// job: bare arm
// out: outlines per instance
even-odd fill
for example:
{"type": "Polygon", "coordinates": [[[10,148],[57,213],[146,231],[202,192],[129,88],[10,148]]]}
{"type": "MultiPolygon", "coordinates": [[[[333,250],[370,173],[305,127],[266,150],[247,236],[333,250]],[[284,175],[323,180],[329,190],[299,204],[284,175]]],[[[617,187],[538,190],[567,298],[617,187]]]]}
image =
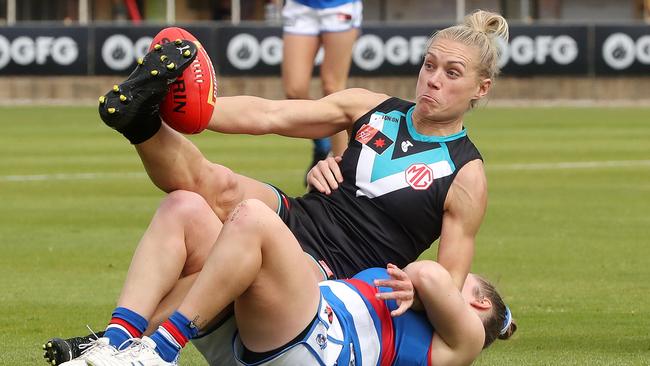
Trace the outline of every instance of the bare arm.
{"type": "Polygon", "coordinates": [[[419,300],[424,307],[428,319],[436,330],[431,345],[431,362],[435,365],[468,365],[475,359],[482,349],[484,338],[483,326],[479,317],[461,295],[449,273],[438,263],[431,261],[417,261],[408,265],[404,270],[412,282],[419,300]]]}
{"type": "MultiPolygon", "coordinates": [[[[386,95],[373,93],[362,89],[349,89],[329,96],[318,101],[298,100],[273,101],[255,97],[244,96],[218,98],[210,125],[211,129],[218,132],[257,134],[274,133],[287,136],[304,137],[324,136],[346,128],[362,115],[385,99],[386,95]]],[[[223,166],[209,162],[192,142],[164,124],[158,133],[148,140],[135,147],[152,181],[163,191],[186,190],[200,193],[211,205],[218,215],[223,216],[225,212],[217,212],[220,206],[230,207],[241,195],[236,186],[233,173],[223,166]]]]}
{"type": "Polygon", "coordinates": [[[450,274],[459,290],[461,288],[470,269],[474,251],[474,242],[485,213],[487,202],[487,184],[482,161],[474,160],[462,167],[451,186],[446,198],[437,260],[450,274]]]}
{"type": "Polygon", "coordinates": [[[319,100],[271,100],[250,96],[222,97],[217,99],[214,112],[208,128],[216,132],[260,135],[261,134],[277,134],[290,137],[317,138],[325,137],[350,128],[355,121],[368,111],[386,99],[387,95],[374,93],[363,89],[354,88],[340,91],[329,95],[319,100]]]}

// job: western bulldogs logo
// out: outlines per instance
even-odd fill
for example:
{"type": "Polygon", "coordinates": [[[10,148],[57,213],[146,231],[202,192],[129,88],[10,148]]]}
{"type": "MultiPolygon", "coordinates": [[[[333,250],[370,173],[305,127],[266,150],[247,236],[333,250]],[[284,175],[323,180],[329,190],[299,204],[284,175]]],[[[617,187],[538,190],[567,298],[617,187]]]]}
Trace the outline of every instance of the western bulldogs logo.
{"type": "Polygon", "coordinates": [[[322,351],[323,350],[327,347],[327,339],[325,335],[321,333],[319,333],[316,337],[316,341],[322,351]]]}

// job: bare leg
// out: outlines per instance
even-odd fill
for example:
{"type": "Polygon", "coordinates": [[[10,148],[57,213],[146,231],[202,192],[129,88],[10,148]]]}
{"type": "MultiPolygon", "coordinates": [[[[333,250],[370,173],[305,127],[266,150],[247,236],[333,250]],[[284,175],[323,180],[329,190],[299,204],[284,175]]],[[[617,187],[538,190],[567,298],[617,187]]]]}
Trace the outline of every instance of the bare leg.
{"type": "MultiPolygon", "coordinates": [[[[178,191],[170,193],[161,204],[137,247],[130,266],[125,283],[118,301],[118,306],[127,307],[146,318],[150,319],[162,301],[176,285],[179,279],[195,274],[200,271],[222,227],[222,223],[203,199],[195,193],[184,191],[178,191]]],[[[181,286],[177,291],[183,290],[181,286]]]]}
{"type": "Polygon", "coordinates": [[[248,200],[241,203],[226,222],[203,269],[178,310],[201,327],[235,299],[235,311],[242,340],[251,350],[259,352],[276,348],[290,341],[310,323],[317,311],[319,296],[318,284],[320,273],[316,265],[303,252],[294,236],[277,216],[261,202],[256,200],[248,200]]]}
{"type": "MultiPolygon", "coordinates": [[[[351,64],[353,47],[354,43],[358,37],[359,30],[355,28],[344,32],[330,32],[321,34],[324,51],[324,58],[321,67],[321,75],[323,95],[327,95],[345,89],[351,64]]],[[[348,144],[348,138],[347,131],[342,131],[331,137],[332,149],[332,153],[336,156],[342,155],[348,144]]]]}
{"type": "MultiPolygon", "coordinates": [[[[150,334],[154,332],[162,322],[164,322],[180,305],[194,283],[199,273],[195,273],[179,279],[169,293],[163,298],[149,321],[149,325],[144,334],[150,334]]],[[[234,310],[233,306],[229,306],[208,323],[206,327],[208,330],[226,318],[234,314],[234,310]]]]}
{"type": "Polygon", "coordinates": [[[225,220],[231,210],[241,201],[248,198],[255,198],[264,202],[273,210],[277,209],[278,201],[275,193],[267,185],[255,180],[235,173],[231,170],[221,165],[208,161],[194,144],[178,132],[163,124],[160,130],[151,138],[143,143],[136,145],[136,149],[151,180],[162,190],[168,192],[179,190],[195,192],[201,195],[220,219],[225,220]]]}
{"type": "Polygon", "coordinates": [[[282,75],[283,85],[286,97],[290,99],[309,99],[309,86],[313,70],[315,56],[320,44],[319,38],[315,36],[289,34],[285,33],[283,36],[283,52],[282,75]]]}

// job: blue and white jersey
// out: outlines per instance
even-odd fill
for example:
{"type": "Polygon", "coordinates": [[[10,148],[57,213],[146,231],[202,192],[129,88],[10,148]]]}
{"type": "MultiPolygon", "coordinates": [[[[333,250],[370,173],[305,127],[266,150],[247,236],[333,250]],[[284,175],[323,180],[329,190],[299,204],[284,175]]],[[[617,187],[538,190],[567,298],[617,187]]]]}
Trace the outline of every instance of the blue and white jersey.
{"type": "MultiPolygon", "coordinates": [[[[383,279],[389,277],[385,269],[375,268],[363,271],[352,279],[322,282],[320,286],[323,297],[337,317],[332,317],[340,322],[344,339],[332,340],[344,345],[337,361],[337,365],[376,366],[425,366],[430,365],[430,348],[434,330],[423,313],[417,313],[410,310],[398,317],[391,317],[390,312],[398,307],[395,301],[386,301],[378,300],[374,297],[378,290],[373,284],[374,279],[383,279]]],[[[390,291],[390,289],[380,288],[379,291],[390,291]]]]}
{"type": "Polygon", "coordinates": [[[324,281],[320,283],[321,299],[318,312],[313,322],[309,325],[305,336],[296,342],[288,345],[264,359],[250,364],[242,361],[243,346],[236,332],[236,325],[233,316],[222,326],[199,339],[191,340],[197,349],[202,353],[210,365],[219,366],[229,365],[264,366],[430,366],[431,346],[434,331],[425,314],[409,310],[399,317],[391,317],[389,312],[397,308],[397,302],[377,300],[374,295],[379,291],[392,291],[388,288],[376,288],[373,284],[373,280],[390,278],[385,268],[372,268],[361,272],[351,279],[324,281]]]}
{"type": "Polygon", "coordinates": [[[350,141],[340,165],[344,181],[330,196],[314,191],[300,198],[290,199],[284,197],[280,215],[295,235],[305,251],[319,261],[324,261],[338,278],[351,277],[361,270],[372,267],[385,267],[388,262],[402,267],[413,261],[440,236],[446,195],[458,171],[469,161],[482,158],[480,153],[468,137],[466,130],[450,136],[428,136],[420,134],[415,130],[412,119],[414,103],[391,97],[355,122],[350,141]]]}

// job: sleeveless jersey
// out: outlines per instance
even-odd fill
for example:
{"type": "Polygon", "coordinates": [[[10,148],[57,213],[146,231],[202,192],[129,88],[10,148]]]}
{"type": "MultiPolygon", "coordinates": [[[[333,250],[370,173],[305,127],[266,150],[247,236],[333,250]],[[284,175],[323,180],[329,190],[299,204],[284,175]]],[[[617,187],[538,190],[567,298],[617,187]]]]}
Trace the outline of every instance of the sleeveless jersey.
{"type": "Polygon", "coordinates": [[[304,250],[318,261],[325,261],[338,278],[350,277],[361,270],[372,267],[384,267],[389,262],[401,267],[413,261],[440,236],[445,199],[449,188],[458,171],[469,161],[483,158],[468,137],[465,129],[456,134],[442,137],[421,135],[415,130],[412,120],[414,103],[391,97],[370,111],[354,123],[350,141],[340,164],[344,182],[328,196],[317,192],[311,192],[299,198],[289,199],[283,196],[280,215],[297,238],[304,250]]]}
{"type": "MultiPolygon", "coordinates": [[[[350,280],[324,281],[320,285],[323,298],[331,307],[343,331],[343,348],[337,359],[337,365],[376,366],[398,365],[403,366],[430,366],[430,347],[434,331],[425,314],[410,310],[398,317],[391,317],[390,312],[397,308],[397,302],[377,300],[375,296],[377,290],[372,280],[390,278],[384,268],[372,268],[361,272],[350,280]]],[[[387,288],[380,288],[379,291],[392,291],[387,288]]]]}

